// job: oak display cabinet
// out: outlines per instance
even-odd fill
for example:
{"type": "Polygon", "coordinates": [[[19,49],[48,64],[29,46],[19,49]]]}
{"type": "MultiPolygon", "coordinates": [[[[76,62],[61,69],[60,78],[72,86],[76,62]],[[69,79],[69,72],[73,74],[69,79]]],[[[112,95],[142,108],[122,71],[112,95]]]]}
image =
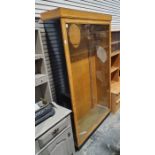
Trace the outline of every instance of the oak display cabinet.
{"type": "Polygon", "coordinates": [[[68,108],[72,109],[73,113],[73,119],[74,135],[77,147],[79,148],[88,138],[102,122],[110,112],[111,104],[111,93],[110,87],[111,75],[110,71],[111,65],[110,46],[111,48],[111,33],[110,29],[111,25],[111,16],[109,15],[74,10],[61,8],[46,12],[41,14],[41,18],[44,22],[44,25],[46,33],[48,48],[51,55],[51,63],[54,74],[53,73],[56,90],[56,94],[57,98],[59,104],[68,108]],[[53,42],[53,37],[59,37],[53,42]]]}

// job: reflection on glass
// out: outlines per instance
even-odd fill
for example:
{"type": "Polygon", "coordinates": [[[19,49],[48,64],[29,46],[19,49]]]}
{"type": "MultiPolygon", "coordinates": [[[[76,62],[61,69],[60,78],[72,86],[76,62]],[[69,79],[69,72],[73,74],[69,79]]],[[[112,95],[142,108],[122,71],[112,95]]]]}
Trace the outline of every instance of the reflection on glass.
{"type": "Polygon", "coordinates": [[[73,81],[75,102],[74,105],[76,109],[76,113],[78,121],[78,140],[82,142],[92,131],[92,130],[98,126],[109,111],[108,107],[109,107],[110,92],[109,79],[109,25],[79,24],[68,24],[67,33],[68,33],[69,47],[71,62],[71,68],[73,81]]]}

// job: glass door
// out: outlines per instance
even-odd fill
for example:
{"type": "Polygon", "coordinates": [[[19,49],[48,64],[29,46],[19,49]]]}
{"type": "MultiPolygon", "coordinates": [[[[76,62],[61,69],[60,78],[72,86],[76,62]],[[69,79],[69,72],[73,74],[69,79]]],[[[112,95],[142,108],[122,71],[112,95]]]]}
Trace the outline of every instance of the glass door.
{"type": "Polygon", "coordinates": [[[109,48],[109,25],[89,24],[82,24],[68,23],[66,25],[68,41],[71,68],[72,80],[74,95],[74,105],[76,110],[76,114],[78,129],[78,136],[77,134],[78,141],[82,143],[91,133],[101,122],[109,112],[110,96],[110,64],[109,53],[110,55],[109,48]]]}

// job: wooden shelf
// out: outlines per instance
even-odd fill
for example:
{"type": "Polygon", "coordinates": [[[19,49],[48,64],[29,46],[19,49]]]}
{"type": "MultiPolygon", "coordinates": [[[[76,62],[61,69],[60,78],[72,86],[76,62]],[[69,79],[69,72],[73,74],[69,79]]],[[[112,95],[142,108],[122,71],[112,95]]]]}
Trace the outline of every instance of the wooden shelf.
{"type": "Polygon", "coordinates": [[[85,139],[85,137],[90,135],[94,130],[95,128],[96,130],[97,125],[101,123],[106,117],[109,113],[110,111],[107,107],[99,105],[97,105],[92,109],[81,119],[80,119],[78,123],[79,123],[79,136],[81,143],[83,143],[85,139]]]}
{"type": "Polygon", "coordinates": [[[120,68],[118,67],[112,66],[111,69],[111,73],[112,73],[120,68]]]}
{"type": "Polygon", "coordinates": [[[115,41],[111,42],[111,45],[117,44],[121,42],[119,41],[115,41]]]}
{"type": "Polygon", "coordinates": [[[46,74],[36,74],[35,77],[35,86],[38,86],[43,84],[47,82],[48,80],[46,79],[48,79],[46,74]]]}
{"type": "Polygon", "coordinates": [[[43,55],[41,54],[35,54],[35,60],[43,59],[43,55]]]}
{"type": "Polygon", "coordinates": [[[111,54],[111,58],[112,57],[116,55],[120,54],[120,50],[115,50],[117,51],[113,51],[111,54]]]}
{"type": "Polygon", "coordinates": [[[111,33],[115,32],[114,33],[120,32],[120,30],[111,30],[111,33]]]}
{"type": "Polygon", "coordinates": [[[120,81],[111,81],[111,93],[115,94],[119,94],[120,92],[120,81]]]}

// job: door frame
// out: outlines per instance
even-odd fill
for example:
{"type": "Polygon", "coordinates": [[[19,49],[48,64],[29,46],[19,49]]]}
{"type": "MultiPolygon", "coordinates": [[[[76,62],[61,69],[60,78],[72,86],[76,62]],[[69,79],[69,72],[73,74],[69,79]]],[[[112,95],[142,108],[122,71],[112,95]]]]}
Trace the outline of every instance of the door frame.
{"type": "MultiPolygon", "coordinates": [[[[67,69],[68,76],[70,80],[69,81],[69,85],[71,96],[72,108],[74,115],[74,121],[76,137],[77,145],[76,143],[77,147],[78,147],[84,143],[91,134],[96,128],[96,126],[95,124],[93,128],[92,126],[92,130],[91,130],[85,135],[84,136],[83,140],[79,140],[78,137],[79,132],[78,124],[78,120],[76,115],[77,111],[77,110],[74,104],[75,104],[75,96],[73,83],[73,79],[71,65],[70,52],[69,48],[67,32],[66,28],[66,24],[72,23],[77,24],[88,24],[105,25],[109,25],[109,81],[108,79],[109,83],[109,101],[108,108],[110,109],[109,111],[110,113],[111,107],[111,70],[110,72],[111,66],[111,21],[107,21],[93,20],[77,19],[65,18],[60,18],[62,32],[62,36],[64,49],[66,61],[67,69]]],[[[103,118],[100,122],[104,120],[103,118]]],[[[107,114],[105,117],[106,118],[107,114]]]]}

